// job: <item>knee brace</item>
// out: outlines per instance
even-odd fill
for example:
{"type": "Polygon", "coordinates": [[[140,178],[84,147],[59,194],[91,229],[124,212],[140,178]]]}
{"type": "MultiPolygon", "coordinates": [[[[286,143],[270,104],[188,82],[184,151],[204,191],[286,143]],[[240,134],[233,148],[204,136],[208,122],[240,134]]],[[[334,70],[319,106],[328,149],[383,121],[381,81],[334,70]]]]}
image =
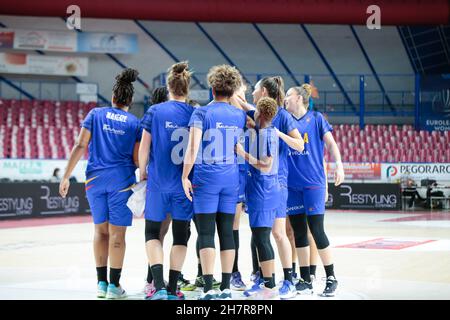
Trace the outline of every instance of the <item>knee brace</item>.
{"type": "Polygon", "coordinates": [[[234,215],[228,214],[219,213],[217,216],[217,227],[220,245],[220,251],[229,250],[235,250],[235,245],[234,240],[233,229],[234,215]]]}
{"type": "Polygon", "coordinates": [[[262,262],[272,260],[275,258],[274,251],[270,241],[271,228],[252,228],[252,233],[253,237],[258,253],[259,261],[262,262]]]}
{"type": "Polygon", "coordinates": [[[189,239],[190,233],[190,221],[174,220],[172,222],[172,227],[173,243],[174,247],[176,245],[187,246],[187,243],[189,239]]]}
{"type": "Polygon", "coordinates": [[[200,214],[196,216],[197,225],[198,239],[198,246],[199,250],[206,248],[215,248],[215,220],[216,214],[200,214]]]}
{"type": "Polygon", "coordinates": [[[309,246],[309,243],[307,233],[307,225],[306,214],[298,214],[300,215],[295,215],[289,216],[290,221],[294,234],[294,236],[296,248],[301,248],[309,246]]]}
{"type": "Polygon", "coordinates": [[[324,215],[314,215],[309,217],[308,218],[308,223],[310,230],[315,242],[318,249],[321,250],[327,248],[329,245],[329,241],[327,236],[324,230],[324,215]]]}
{"type": "Polygon", "coordinates": [[[145,241],[147,242],[151,240],[159,240],[160,236],[161,222],[158,222],[149,220],[145,220],[145,241]]]}

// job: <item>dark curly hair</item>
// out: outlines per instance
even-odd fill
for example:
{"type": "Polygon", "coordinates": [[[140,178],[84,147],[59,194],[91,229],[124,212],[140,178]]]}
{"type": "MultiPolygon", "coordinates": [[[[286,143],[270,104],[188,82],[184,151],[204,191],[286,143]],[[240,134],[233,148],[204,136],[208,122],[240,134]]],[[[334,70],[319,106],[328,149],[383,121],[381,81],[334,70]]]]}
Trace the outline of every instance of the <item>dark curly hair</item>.
{"type": "Polygon", "coordinates": [[[134,93],[134,88],[132,82],[136,81],[139,73],[136,69],[127,68],[120,73],[116,77],[116,82],[113,88],[113,92],[114,100],[115,104],[121,107],[130,105],[132,101],[134,93]]]}

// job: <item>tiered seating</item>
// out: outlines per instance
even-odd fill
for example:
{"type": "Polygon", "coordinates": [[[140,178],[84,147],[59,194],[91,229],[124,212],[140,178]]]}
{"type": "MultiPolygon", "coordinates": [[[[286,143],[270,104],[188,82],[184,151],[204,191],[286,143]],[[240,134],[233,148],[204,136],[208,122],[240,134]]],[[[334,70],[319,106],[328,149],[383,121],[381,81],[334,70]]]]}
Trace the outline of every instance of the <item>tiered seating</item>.
{"type": "Polygon", "coordinates": [[[81,122],[87,114],[96,105],[72,101],[59,102],[53,101],[6,100],[0,100],[0,158],[30,158],[53,159],[61,159],[68,158],[70,151],[79,132],[79,126],[81,122]]]}
{"type": "MultiPolygon", "coordinates": [[[[15,100],[0,100],[0,158],[27,158],[60,159],[68,158],[70,151],[79,132],[79,125],[87,114],[96,105],[72,101],[68,102],[15,100]]],[[[367,125],[364,130],[360,130],[358,125],[335,125],[333,134],[341,151],[343,162],[450,162],[450,132],[441,132],[415,131],[411,125],[367,125]]],[[[332,159],[327,151],[324,156],[327,161],[332,159]]]]}
{"type": "MultiPolygon", "coordinates": [[[[338,145],[341,151],[342,157],[344,162],[428,162],[437,163],[450,162],[450,132],[441,132],[415,131],[411,125],[367,125],[364,130],[360,130],[359,125],[344,125],[335,125],[333,134],[338,145]]],[[[325,153],[326,161],[331,160],[329,153],[325,153]]]]}

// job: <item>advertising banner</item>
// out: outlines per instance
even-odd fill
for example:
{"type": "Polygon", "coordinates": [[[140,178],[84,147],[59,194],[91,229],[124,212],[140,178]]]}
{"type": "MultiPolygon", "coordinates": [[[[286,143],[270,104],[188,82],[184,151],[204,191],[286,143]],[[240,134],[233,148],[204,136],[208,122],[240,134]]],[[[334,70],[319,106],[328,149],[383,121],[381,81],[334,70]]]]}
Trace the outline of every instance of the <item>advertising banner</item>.
{"type": "Polygon", "coordinates": [[[420,115],[419,120],[421,129],[431,131],[450,131],[450,74],[437,74],[435,75],[430,75],[422,76],[421,81],[421,89],[420,115]]]}
{"type": "Polygon", "coordinates": [[[373,210],[401,210],[401,189],[399,184],[367,183],[344,183],[337,187],[330,183],[328,191],[329,195],[328,201],[326,205],[327,208],[334,209],[373,210]]]}
{"type": "Polygon", "coordinates": [[[72,183],[70,187],[69,193],[65,199],[59,196],[59,183],[18,183],[14,184],[8,183],[0,183],[0,219],[4,218],[23,217],[35,217],[56,215],[79,214],[86,214],[90,213],[90,208],[85,195],[85,188],[84,183],[72,183]]]}
{"type": "Polygon", "coordinates": [[[25,74],[53,75],[60,76],[88,76],[88,57],[53,56],[16,53],[0,53],[0,72],[4,73],[25,74]]]}
{"type": "Polygon", "coordinates": [[[381,169],[384,181],[390,182],[394,182],[409,178],[414,180],[431,179],[439,181],[450,181],[450,163],[383,163],[381,169]]]}
{"type": "Polygon", "coordinates": [[[137,34],[104,33],[100,33],[84,32],[82,33],[78,33],[78,52],[99,53],[104,53],[127,54],[136,53],[138,50],[137,34]]]}
{"type": "MultiPolygon", "coordinates": [[[[381,164],[377,163],[343,163],[344,170],[345,174],[345,180],[381,180],[381,164]]],[[[336,167],[334,163],[327,163],[327,175],[330,182],[334,177],[336,167]]]]}
{"type": "MultiPolygon", "coordinates": [[[[11,180],[50,180],[53,174],[54,169],[58,168],[61,170],[60,173],[62,175],[64,169],[67,165],[67,160],[21,159],[0,159],[0,178],[7,178],[11,180]]],[[[80,160],[72,174],[78,181],[85,181],[85,172],[87,164],[87,160],[80,160]]]]}
{"type": "Polygon", "coordinates": [[[14,48],[17,49],[50,51],[67,52],[77,52],[77,32],[59,31],[31,30],[16,29],[14,32],[14,48]]]}
{"type": "Polygon", "coordinates": [[[3,49],[8,49],[13,48],[14,42],[14,31],[10,30],[3,30],[1,31],[0,32],[0,48],[3,49]]]}

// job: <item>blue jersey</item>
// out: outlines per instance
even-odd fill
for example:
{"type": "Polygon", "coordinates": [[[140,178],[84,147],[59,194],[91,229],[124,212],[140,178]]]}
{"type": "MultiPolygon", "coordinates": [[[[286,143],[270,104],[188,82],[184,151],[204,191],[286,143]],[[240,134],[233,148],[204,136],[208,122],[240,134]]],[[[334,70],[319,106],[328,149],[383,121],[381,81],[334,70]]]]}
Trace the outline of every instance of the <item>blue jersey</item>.
{"type": "Polygon", "coordinates": [[[132,114],[117,108],[109,107],[103,108],[95,108],[91,110],[84,120],[81,126],[85,128],[91,132],[91,139],[89,143],[89,156],[86,175],[95,170],[117,167],[131,167],[136,168],[133,159],[133,152],[135,143],[140,141],[142,132],[138,118],[132,114]]]}
{"type": "MultiPolygon", "coordinates": [[[[296,128],[295,122],[291,115],[283,108],[279,107],[277,112],[272,121],[272,125],[276,128],[282,133],[287,134],[296,128]]],[[[288,178],[288,161],[287,159],[288,155],[289,147],[284,141],[280,140],[279,143],[279,165],[278,178],[281,185],[286,187],[288,178]]],[[[254,120],[255,109],[246,113],[254,120]]]]}
{"type": "Polygon", "coordinates": [[[249,152],[252,156],[259,160],[265,157],[272,157],[272,166],[270,172],[262,172],[249,163],[249,176],[247,182],[247,204],[252,211],[259,210],[268,210],[277,208],[279,205],[280,187],[278,179],[279,163],[278,159],[279,139],[274,127],[272,127],[261,129],[250,130],[249,139],[250,139],[249,152]]]}
{"type": "Polygon", "coordinates": [[[234,146],[238,143],[239,139],[242,135],[246,122],[246,116],[245,112],[227,103],[219,102],[213,102],[205,106],[195,109],[188,126],[201,129],[203,133],[198,155],[194,169],[194,184],[207,184],[211,186],[233,186],[239,183],[239,172],[237,159],[234,146]]]}
{"type": "Polygon", "coordinates": [[[141,122],[142,128],[151,134],[152,138],[149,162],[147,167],[148,175],[147,187],[150,191],[169,192],[183,191],[181,180],[183,165],[184,150],[186,150],[189,135],[188,124],[194,108],[186,103],[175,101],[168,101],[160,104],[154,105],[148,109],[141,122]]]}
{"type": "Polygon", "coordinates": [[[328,132],[332,132],[332,127],[320,112],[309,111],[300,119],[293,118],[300,133],[303,136],[305,149],[302,153],[290,148],[288,158],[289,171],[288,178],[288,187],[302,189],[306,187],[325,187],[326,179],[323,166],[324,150],[324,135],[328,132]]]}

